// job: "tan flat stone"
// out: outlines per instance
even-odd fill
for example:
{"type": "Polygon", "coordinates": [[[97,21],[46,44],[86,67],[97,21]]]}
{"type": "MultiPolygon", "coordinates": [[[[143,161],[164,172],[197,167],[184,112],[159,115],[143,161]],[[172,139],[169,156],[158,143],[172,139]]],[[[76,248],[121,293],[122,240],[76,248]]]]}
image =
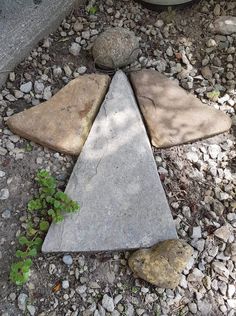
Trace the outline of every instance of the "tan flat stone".
{"type": "Polygon", "coordinates": [[[224,132],[230,129],[231,125],[231,120],[227,115],[220,111],[206,105],[192,95],[188,93],[175,82],[155,70],[142,70],[137,72],[131,73],[131,80],[141,110],[149,132],[153,146],[160,148],[181,144],[216,135],[224,132]]]}
{"type": "Polygon", "coordinates": [[[92,124],[106,93],[110,80],[109,76],[105,75],[92,74],[82,76],[75,79],[69,83],[48,101],[17,114],[14,115],[7,120],[7,124],[13,132],[25,138],[57,151],[74,155],[78,155],[80,152],[91,128],[92,124]]]}

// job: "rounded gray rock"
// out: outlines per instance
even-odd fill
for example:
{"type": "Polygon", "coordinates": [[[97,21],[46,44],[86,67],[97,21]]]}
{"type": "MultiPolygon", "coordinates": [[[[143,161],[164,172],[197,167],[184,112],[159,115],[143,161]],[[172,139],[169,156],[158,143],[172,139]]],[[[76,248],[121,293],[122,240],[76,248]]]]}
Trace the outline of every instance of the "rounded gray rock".
{"type": "Polygon", "coordinates": [[[64,255],[63,258],[63,262],[67,265],[72,265],[73,261],[73,258],[69,255],[64,255]]]}
{"type": "Polygon", "coordinates": [[[9,190],[6,188],[4,188],[0,190],[0,200],[5,200],[9,198],[9,190]]]}
{"type": "Polygon", "coordinates": [[[109,28],[99,35],[94,44],[93,49],[93,57],[96,64],[104,68],[117,68],[125,66],[135,61],[138,55],[139,51],[139,41],[133,32],[121,27],[116,27],[112,28],[109,28]]]}
{"type": "Polygon", "coordinates": [[[112,298],[106,294],[103,296],[102,303],[103,308],[109,312],[113,312],[115,307],[114,306],[114,302],[112,298]]]}

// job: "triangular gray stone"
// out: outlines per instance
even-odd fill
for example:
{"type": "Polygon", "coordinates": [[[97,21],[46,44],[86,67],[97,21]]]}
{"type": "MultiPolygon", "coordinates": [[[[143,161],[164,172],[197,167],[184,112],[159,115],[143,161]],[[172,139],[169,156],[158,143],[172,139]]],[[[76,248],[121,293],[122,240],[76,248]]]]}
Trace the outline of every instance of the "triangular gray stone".
{"type": "Polygon", "coordinates": [[[96,118],[86,142],[75,166],[65,192],[73,199],[80,203],[81,209],[79,213],[67,215],[61,224],[52,224],[47,235],[43,245],[43,252],[82,251],[96,251],[130,249],[150,246],[162,240],[177,238],[175,227],[162,185],[159,178],[148,137],[144,126],[130,85],[124,73],[118,70],[113,79],[109,91],[96,118]]]}

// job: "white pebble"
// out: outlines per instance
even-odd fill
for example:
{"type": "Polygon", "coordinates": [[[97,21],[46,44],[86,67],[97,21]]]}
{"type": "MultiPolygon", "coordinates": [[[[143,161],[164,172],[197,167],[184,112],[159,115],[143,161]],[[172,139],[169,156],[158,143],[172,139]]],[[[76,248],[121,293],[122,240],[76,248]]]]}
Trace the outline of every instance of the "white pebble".
{"type": "Polygon", "coordinates": [[[199,226],[195,226],[197,227],[193,227],[192,232],[192,234],[191,238],[194,239],[198,239],[202,237],[201,227],[199,226]]]}
{"type": "Polygon", "coordinates": [[[26,83],[25,83],[20,86],[20,91],[24,93],[29,93],[32,89],[32,82],[30,81],[26,83]]]}
{"type": "Polygon", "coordinates": [[[75,43],[72,43],[69,49],[69,51],[72,55],[77,56],[79,55],[81,48],[81,46],[77,43],[73,42],[75,43]]]}
{"type": "Polygon", "coordinates": [[[5,172],[0,170],[0,178],[4,177],[5,176],[5,172]]]}
{"type": "Polygon", "coordinates": [[[63,258],[63,262],[67,265],[72,265],[73,261],[73,258],[69,255],[64,255],[63,258]]]}
{"type": "Polygon", "coordinates": [[[0,190],[0,200],[5,200],[9,198],[9,190],[6,188],[4,188],[0,190]]]}
{"type": "Polygon", "coordinates": [[[114,308],[114,303],[112,298],[106,294],[103,296],[102,303],[103,308],[109,312],[113,312],[115,307],[114,308]]]}
{"type": "Polygon", "coordinates": [[[69,281],[68,280],[64,280],[62,283],[62,288],[65,289],[69,288],[69,281]]]}

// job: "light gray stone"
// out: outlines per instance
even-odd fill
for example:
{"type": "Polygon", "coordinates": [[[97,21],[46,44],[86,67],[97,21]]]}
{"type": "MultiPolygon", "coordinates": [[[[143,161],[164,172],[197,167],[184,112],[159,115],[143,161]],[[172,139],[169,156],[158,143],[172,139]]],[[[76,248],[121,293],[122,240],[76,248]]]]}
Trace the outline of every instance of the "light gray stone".
{"type": "Polygon", "coordinates": [[[220,17],[213,22],[215,23],[211,26],[211,30],[215,33],[219,34],[228,35],[235,33],[236,33],[236,17],[232,16],[222,16],[220,17]]]}
{"type": "Polygon", "coordinates": [[[225,242],[227,242],[230,237],[232,233],[232,227],[229,225],[225,225],[217,229],[214,233],[214,235],[225,242]]]}
{"type": "Polygon", "coordinates": [[[10,194],[9,195],[9,190],[6,188],[4,188],[0,190],[0,200],[4,200],[8,199],[10,194]]]}
{"type": "Polygon", "coordinates": [[[106,294],[103,297],[102,301],[102,305],[104,308],[105,309],[109,312],[112,312],[113,311],[115,307],[114,306],[114,302],[112,298],[106,294]]]}
{"type": "Polygon", "coordinates": [[[30,81],[28,82],[27,82],[21,85],[20,87],[20,91],[24,93],[29,93],[31,91],[32,87],[32,82],[30,81]]]}
{"type": "Polygon", "coordinates": [[[64,255],[63,258],[63,262],[67,265],[72,265],[73,261],[73,258],[69,255],[64,255]]]}
{"type": "Polygon", "coordinates": [[[69,51],[72,55],[77,56],[79,55],[81,48],[81,46],[77,43],[72,43],[69,49],[69,51]]]}
{"type": "Polygon", "coordinates": [[[123,72],[118,71],[113,78],[109,91],[103,103],[76,164],[66,189],[66,193],[73,199],[78,201],[81,206],[80,212],[75,214],[67,214],[64,221],[59,224],[52,224],[47,235],[42,248],[44,252],[75,251],[96,251],[126,249],[132,249],[151,246],[162,240],[177,238],[175,227],[167,201],[157,171],[150,144],[132,90],[126,77],[123,72]]]}
{"type": "Polygon", "coordinates": [[[35,315],[36,309],[33,305],[27,305],[27,309],[30,315],[33,316],[35,315]]]}
{"type": "Polygon", "coordinates": [[[18,297],[18,306],[20,310],[25,311],[28,298],[28,297],[25,293],[21,293],[18,297]]]}

